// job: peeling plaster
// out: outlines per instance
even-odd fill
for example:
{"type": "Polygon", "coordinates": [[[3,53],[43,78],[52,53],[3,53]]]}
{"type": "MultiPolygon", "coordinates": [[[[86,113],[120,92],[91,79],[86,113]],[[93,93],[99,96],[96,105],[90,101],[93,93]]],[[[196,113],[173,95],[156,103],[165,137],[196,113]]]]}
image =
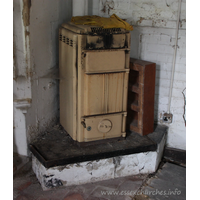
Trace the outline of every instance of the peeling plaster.
{"type": "Polygon", "coordinates": [[[110,10],[113,10],[115,5],[113,0],[109,1],[111,0],[105,0],[107,1],[102,1],[102,5],[103,7],[101,11],[105,13],[107,12],[109,16],[110,14],[110,10]]]}
{"type": "Polygon", "coordinates": [[[118,157],[114,157],[113,160],[113,164],[115,165],[115,169],[116,168],[121,165],[120,164],[120,163],[122,159],[119,155],[118,157]]]}
{"type": "Polygon", "coordinates": [[[14,102],[21,102],[26,101],[28,103],[32,103],[32,99],[30,98],[26,98],[24,99],[14,99],[14,102]]]}
{"type": "MultiPolygon", "coordinates": [[[[174,28],[176,27],[174,27],[176,23],[178,2],[166,1],[168,0],[162,1],[143,1],[135,0],[137,1],[129,0],[131,1],[126,0],[122,1],[112,0],[100,0],[100,16],[105,17],[106,17],[112,14],[117,14],[120,18],[125,19],[132,25],[137,26],[144,26],[174,28]]],[[[183,24],[182,28],[185,28],[185,23],[184,19],[183,20],[183,24]]],[[[186,18],[185,17],[183,14],[183,18],[186,18]]]]}
{"type": "Polygon", "coordinates": [[[182,93],[184,97],[184,110],[183,117],[185,125],[186,127],[186,88],[184,88],[184,91],[183,89],[182,93]]]}
{"type": "MultiPolygon", "coordinates": [[[[26,77],[30,77],[29,78],[33,77],[34,72],[35,73],[32,69],[31,67],[30,69],[27,65],[26,70],[26,77]]],[[[28,61],[27,60],[27,62],[28,62],[28,61]]]]}
{"type": "Polygon", "coordinates": [[[62,181],[56,178],[46,179],[45,177],[44,182],[45,187],[50,188],[61,186],[63,185],[62,181]]]}
{"type": "Polygon", "coordinates": [[[23,10],[22,11],[23,23],[25,27],[28,26],[29,26],[30,22],[30,12],[31,4],[31,0],[23,0],[23,10]]]}
{"type": "Polygon", "coordinates": [[[30,35],[30,32],[26,30],[25,31],[25,38],[30,35]]]}
{"type": "Polygon", "coordinates": [[[181,21],[180,19],[180,27],[183,27],[183,23],[187,22],[186,21],[186,19],[182,19],[181,21]]]}
{"type": "Polygon", "coordinates": [[[30,58],[30,34],[29,30],[30,20],[30,12],[31,4],[31,0],[23,0],[23,5],[22,16],[24,27],[24,34],[25,46],[26,62],[27,66],[26,67],[26,78],[31,78],[33,75],[33,70],[31,69],[30,58]]]}
{"type": "Polygon", "coordinates": [[[53,81],[52,81],[48,83],[48,89],[52,88],[55,84],[56,85],[57,84],[53,81]]]}
{"type": "Polygon", "coordinates": [[[146,18],[140,17],[140,21],[139,19],[136,23],[137,25],[142,23],[142,21],[146,18]]]}

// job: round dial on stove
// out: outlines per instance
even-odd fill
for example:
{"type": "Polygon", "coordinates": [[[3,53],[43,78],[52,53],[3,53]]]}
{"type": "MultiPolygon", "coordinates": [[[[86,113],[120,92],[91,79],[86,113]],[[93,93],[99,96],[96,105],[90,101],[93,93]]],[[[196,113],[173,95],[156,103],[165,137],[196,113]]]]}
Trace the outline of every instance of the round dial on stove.
{"type": "Polygon", "coordinates": [[[112,124],[110,120],[104,119],[106,120],[103,120],[99,123],[98,128],[99,131],[103,133],[105,133],[109,132],[112,128],[112,124]]]}

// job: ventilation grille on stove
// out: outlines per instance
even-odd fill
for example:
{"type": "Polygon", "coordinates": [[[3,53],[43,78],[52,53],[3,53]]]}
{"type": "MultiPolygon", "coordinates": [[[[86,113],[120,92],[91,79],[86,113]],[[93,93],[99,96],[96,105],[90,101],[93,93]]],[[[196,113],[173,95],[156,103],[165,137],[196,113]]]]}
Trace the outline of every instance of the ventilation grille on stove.
{"type": "Polygon", "coordinates": [[[93,27],[91,29],[92,34],[93,33],[101,34],[104,33],[104,34],[107,33],[111,34],[116,33],[121,33],[122,32],[121,28],[112,28],[106,29],[93,27]]]}
{"type": "Polygon", "coordinates": [[[65,36],[64,37],[61,33],[59,36],[59,40],[63,42],[72,47],[74,46],[74,41],[65,36]]]}

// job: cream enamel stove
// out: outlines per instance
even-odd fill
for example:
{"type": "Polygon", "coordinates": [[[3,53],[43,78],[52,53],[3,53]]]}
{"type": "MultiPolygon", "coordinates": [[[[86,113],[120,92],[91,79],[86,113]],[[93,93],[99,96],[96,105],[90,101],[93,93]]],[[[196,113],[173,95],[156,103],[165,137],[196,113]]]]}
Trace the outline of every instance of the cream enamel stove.
{"type": "Polygon", "coordinates": [[[127,105],[127,97],[129,69],[130,47],[130,32],[120,28],[108,29],[103,29],[99,27],[95,27],[86,25],[76,25],[70,22],[62,24],[62,26],[59,30],[59,59],[60,81],[60,123],[73,139],[74,140],[80,142],[85,142],[120,137],[125,137],[126,133],[125,129],[126,125],[127,105]]]}

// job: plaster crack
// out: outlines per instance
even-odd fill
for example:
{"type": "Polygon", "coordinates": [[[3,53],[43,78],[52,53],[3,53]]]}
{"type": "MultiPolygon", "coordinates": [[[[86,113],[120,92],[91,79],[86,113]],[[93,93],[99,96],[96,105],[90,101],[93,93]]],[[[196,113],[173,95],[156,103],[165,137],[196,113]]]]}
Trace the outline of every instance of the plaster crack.
{"type": "Polygon", "coordinates": [[[170,7],[170,6],[167,2],[167,0],[165,0],[167,8],[168,7],[170,7]]]}
{"type": "Polygon", "coordinates": [[[106,13],[107,10],[108,14],[110,14],[110,10],[113,10],[114,8],[114,1],[113,0],[111,1],[108,0],[104,1],[106,2],[102,1],[102,5],[103,7],[101,11],[105,13],[106,13]]]}
{"type": "Polygon", "coordinates": [[[113,159],[114,169],[114,174],[116,174],[116,170],[120,165],[120,163],[122,159],[119,155],[118,157],[114,157],[113,159]]]}
{"type": "Polygon", "coordinates": [[[184,88],[184,91],[183,89],[182,93],[184,97],[184,110],[183,117],[185,125],[186,127],[186,88],[184,88]]]}
{"type": "Polygon", "coordinates": [[[143,170],[145,166],[145,163],[143,167],[139,169],[139,171],[140,173],[142,169],[143,170]]]}

